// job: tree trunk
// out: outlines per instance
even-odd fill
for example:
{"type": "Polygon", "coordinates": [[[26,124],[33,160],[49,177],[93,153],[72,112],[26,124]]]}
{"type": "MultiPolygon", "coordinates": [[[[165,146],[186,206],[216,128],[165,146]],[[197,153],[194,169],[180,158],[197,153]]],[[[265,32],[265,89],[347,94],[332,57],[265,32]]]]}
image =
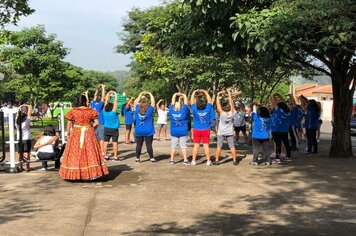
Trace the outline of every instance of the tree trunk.
{"type": "Polygon", "coordinates": [[[333,125],[332,137],[330,149],[329,154],[330,157],[341,158],[349,158],[353,157],[351,137],[350,134],[350,120],[352,112],[352,107],[353,95],[354,89],[349,89],[350,84],[346,81],[346,75],[344,79],[339,75],[335,75],[332,77],[333,97],[334,97],[333,104],[334,111],[333,114],[334,118],[332,123],[333,125]]]}

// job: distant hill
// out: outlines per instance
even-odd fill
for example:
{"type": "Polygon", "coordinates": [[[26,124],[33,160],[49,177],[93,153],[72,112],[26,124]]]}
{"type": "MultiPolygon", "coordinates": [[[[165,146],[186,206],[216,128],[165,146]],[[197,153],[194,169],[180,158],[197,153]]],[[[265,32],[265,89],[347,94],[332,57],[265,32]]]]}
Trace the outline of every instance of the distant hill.
{"type": "Polygon", "coordinates": [[[122,83],[124,80],[128,75],[128,71],[121,70],[117,70],[119,71],[107,72],[107,73],[115,77],[118,83],[119,91],[120,89],[120,88],[122,84],[122,83]]]}

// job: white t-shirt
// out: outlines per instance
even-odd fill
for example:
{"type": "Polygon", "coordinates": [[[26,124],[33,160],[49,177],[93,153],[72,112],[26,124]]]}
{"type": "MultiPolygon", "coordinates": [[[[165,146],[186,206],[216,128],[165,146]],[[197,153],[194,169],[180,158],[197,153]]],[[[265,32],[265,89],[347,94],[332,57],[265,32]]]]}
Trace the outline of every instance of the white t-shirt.
{"type": "MultiPolygon", "coordinates": [[[[38,151],[38,152],[49,153],[54,153],[54,148],[55,142],[52,142],[52,144],[49,144],[39,148],[38,151]]],[[[52,140],[53,136],[42,136],[40,141],[40,145],[41,144],[47,143],[51,138],[52,140]]]]}
{"type": "Polygon", "coordinates": [[[157,124],[167,124],[168,114],[168,110],[166,110],[158,109],[158,117],[157,124]]]}
{"type": "Polygon", "coordinates": [[[233,117],[235,114],[235,112],[222,112],[220,115],[219,123],[218,126],[218,130],[217,135],[229,136],[234,135],[233,122],[233,117]]]}
{"type": "Polygon", "coordinates": [[[241,111],[240,111],[236,113],[235,114],[233,118],[234,122],[234,126],[237,127],[242,127],[246,125],[245,116],[246,113],[241,111]]]}
{"type": "MultiPolygon", "coordinates": [[[[30,128],[31,119],[27,117],[25,121],[21,123],[22,131],[22,140],[32,140],[32,136],[30,128]]],[[[17,140],[19,140],[20,136],[19,129],[17,128],[19,128],[17,124],[15,125],[17,129],[17,140]]]]}

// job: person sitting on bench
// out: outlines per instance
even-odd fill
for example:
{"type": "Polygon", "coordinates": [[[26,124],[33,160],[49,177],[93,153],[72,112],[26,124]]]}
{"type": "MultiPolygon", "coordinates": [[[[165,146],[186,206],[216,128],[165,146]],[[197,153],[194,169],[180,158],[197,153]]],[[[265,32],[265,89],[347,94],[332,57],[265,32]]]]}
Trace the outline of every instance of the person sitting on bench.
{"type": "Polygon", "coordinates": [[[59,138],[56,134],[56,133],[55,129],[53,125],[48,125],[44,127],[44,132],[37,141],[34,146],[34,149],[37,149],[37,156],[41,161],[42,159],[42,169],[40,170],[47,170],[47,161],[45,160],[54,160],[55,162],[55,170],[58,170],[60,167],[60,153],[64,153],[58,148],[59,138]]]}

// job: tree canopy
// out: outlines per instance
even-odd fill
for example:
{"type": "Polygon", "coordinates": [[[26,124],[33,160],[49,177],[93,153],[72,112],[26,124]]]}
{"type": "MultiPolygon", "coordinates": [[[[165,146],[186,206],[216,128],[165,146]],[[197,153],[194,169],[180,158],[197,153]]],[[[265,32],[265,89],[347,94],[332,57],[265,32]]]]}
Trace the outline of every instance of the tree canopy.
{"type": "Polygon", "coordinates": [[[9,23],[11,23],[15,24],[19,21],[21,16],[26,16],[32,14],[35,10],[31,8],[28,4],[28,0],[2,0],[0,3],[0,26],[4,27],[3,26],[9,23]]]}

